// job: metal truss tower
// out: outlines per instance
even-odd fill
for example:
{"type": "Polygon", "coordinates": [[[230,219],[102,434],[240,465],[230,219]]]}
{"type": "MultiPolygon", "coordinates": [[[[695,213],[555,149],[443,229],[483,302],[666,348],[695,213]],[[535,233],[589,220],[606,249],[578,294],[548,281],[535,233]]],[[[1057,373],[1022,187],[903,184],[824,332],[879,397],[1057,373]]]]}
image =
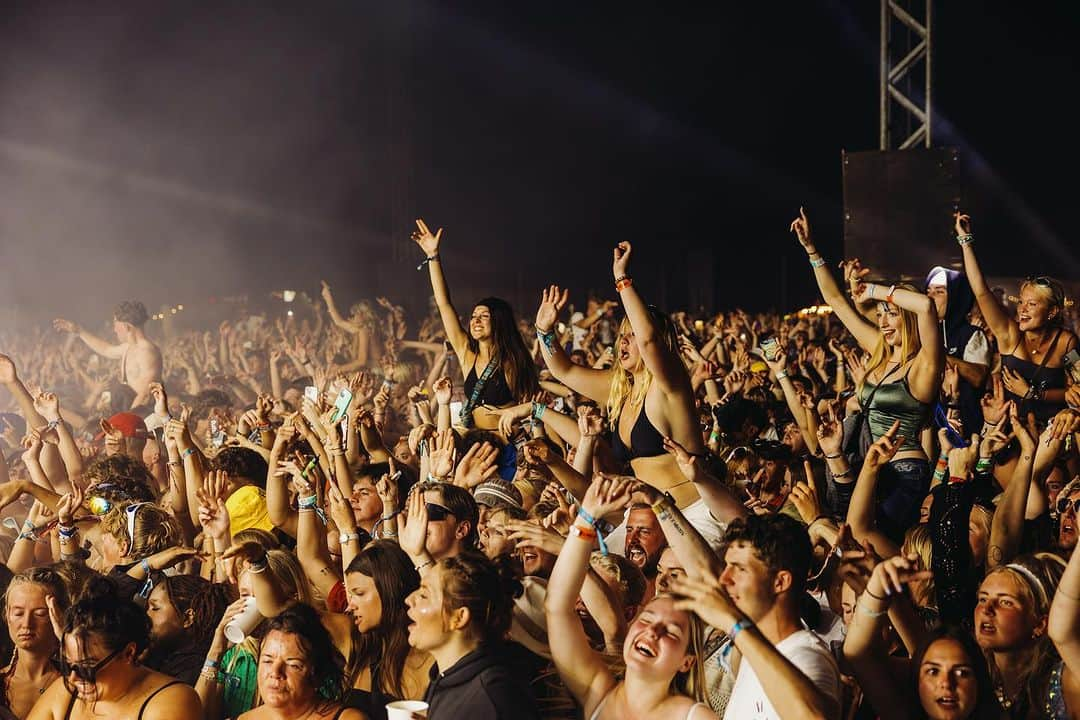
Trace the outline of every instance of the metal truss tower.
{"type": "Polygon", "coordinates": [[[931,0],[881,0],[880,61],[880,150],[908,149],[920,145],[931,148],[931,101],[932,95],[931,62],[932,39],[931,28],[931,0]],[[920,68],[923,82],[919,82],[920,68]]]}

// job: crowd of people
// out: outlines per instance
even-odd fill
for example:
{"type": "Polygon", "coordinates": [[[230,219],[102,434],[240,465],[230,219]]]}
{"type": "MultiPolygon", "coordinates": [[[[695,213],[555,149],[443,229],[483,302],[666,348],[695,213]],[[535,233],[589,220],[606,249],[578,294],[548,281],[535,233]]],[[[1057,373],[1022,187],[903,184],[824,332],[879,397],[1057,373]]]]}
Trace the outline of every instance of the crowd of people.
{"type": "Polygon", "coordinates": [[[108,339],[63,318],[31,335],[0,332],[0,588],[3,592],[0,717],[36,720],[243,718],[247,720],[426,718],[687,718],[1067,718],[1080,716],[1080,536],[1080,375],[1074,307],[1054,278],[1029,277],[1011,301],[989,286],[979,265],[970,217],[954,218],[964,270],[933,267],[921,283],[891,282],[855,258],[833,265],[820,254],[803,211],[790,227],[825,300],[819,311],[776,314],[661,312],[635,287],[630,243],[613,248],[611,293],[564,315],[571,293],[555,285],[545,289],[534,312],[488,296],[460,316],[439,256],[456,250],[418,219],[413,236],[432,291],[432,313],[411,329],[405,311],[382,298],[340,311],[330,286],[296,315],[231,317],[214,329],[156,338],[140,301],[119,303],[108,339]]]}

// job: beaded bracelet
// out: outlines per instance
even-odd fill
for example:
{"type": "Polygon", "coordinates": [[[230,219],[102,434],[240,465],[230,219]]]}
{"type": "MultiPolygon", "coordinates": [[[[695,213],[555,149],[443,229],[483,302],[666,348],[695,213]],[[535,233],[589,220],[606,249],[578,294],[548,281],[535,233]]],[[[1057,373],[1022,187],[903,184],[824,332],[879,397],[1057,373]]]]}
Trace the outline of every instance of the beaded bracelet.
{"type": "Polygon", "coordinates": [[[957,235],[957,241],[960,246],[966,246],[972,244],[974,241],[974,235],[970,233],[962,233],[957,235]]]}

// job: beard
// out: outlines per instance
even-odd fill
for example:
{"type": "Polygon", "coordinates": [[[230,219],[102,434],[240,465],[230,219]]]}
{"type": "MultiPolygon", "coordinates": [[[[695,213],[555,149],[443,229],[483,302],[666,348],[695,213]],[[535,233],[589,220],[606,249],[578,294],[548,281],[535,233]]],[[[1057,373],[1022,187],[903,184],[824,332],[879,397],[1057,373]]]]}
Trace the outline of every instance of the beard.
{"type": "Polygon", "coordinates": [[[627,544],[625,549],[626,557],[633,563],[639,567],[647,580],[655,580],[659,573],[658,562],[662,553],[665,548],[663,546],[650,556],[639,542],[634,541],[627,544]]]}

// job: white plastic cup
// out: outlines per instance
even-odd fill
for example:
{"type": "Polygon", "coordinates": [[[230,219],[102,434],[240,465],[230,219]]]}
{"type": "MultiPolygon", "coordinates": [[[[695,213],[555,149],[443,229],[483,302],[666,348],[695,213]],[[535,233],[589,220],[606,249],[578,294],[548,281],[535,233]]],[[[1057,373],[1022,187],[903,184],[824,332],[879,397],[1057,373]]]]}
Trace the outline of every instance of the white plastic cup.
{"type": "Polygon", "coordinates": [[[228,640],[234,644],[240,644],[246,637],[260,623],[263,618],[257,609],[257,604],[255,596],[248,596],[245,600],[243,610],[227,624],[224,630],[224,634],[228,640]]]}
{"type": "Polygon", "coordinates": [[[402,700],[386,704],[387,716],[387,720],[412,720],[414,713],[420,713],[425,718],[428,710],[428,703],[423,701],[411,700],[402,700]]]}

